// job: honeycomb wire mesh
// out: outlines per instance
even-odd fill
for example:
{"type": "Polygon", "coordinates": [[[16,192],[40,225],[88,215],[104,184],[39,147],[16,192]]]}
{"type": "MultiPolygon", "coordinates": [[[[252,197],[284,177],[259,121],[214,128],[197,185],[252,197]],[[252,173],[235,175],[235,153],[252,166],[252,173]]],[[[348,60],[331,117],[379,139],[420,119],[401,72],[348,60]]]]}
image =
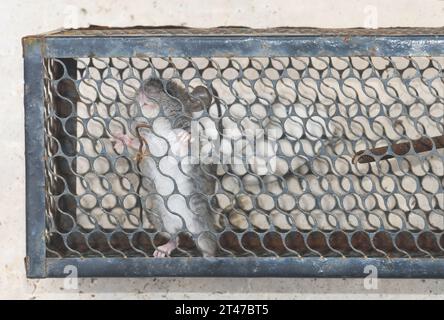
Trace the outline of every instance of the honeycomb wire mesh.
{"type": "MultiPolygon", "coordinates": [[[[146,79],[160,79],[164,85],[172,81],[189,93],[199,86],[206,87],[212,96],[208,107],[191,119],[219,138],[219,151],[232,161],[217,163],[215,191],[199,199],[209,205],[213,221],[210,233],[217,246],[216,256],[370,257],[437,258],[444,254],[444,195],[443,190],[444,154],[438,138],[444,135],[444,102],[443,57],[195,57],[105,58],[45,59],[46,239],[48,257],[152,257],[156,249],[170,239],[178,239],[178,246],[170,256],[202,256],[198,235],[185,228],[170,235],[153,225],[148,218],[153,193],[139,165],[141,161],[151,161],[158,167],[167,155],[144,155],[142,160],[132,154],[127,146],[116,147],[114,138],[122,132],[137,138],[136,123],[146,123],[155,131],[156,121],[167,118],[160,113],[147,114],[136,98],[146,79]],[[251,133],[262,149],[252,157],[245,154],[246,144],[240,151],[234,147],[251,133]],[[429,149],[417,148],[414,144],[422,138],[429,149]],[[395,147],[404,143],[402,151],[395,147]]],[[[166,191],[154,191],[163,202],[175,195],[187,200],[194,195],[183,194],[171,177],[163,172],[157,185],[174,185],[166,191]]]]}

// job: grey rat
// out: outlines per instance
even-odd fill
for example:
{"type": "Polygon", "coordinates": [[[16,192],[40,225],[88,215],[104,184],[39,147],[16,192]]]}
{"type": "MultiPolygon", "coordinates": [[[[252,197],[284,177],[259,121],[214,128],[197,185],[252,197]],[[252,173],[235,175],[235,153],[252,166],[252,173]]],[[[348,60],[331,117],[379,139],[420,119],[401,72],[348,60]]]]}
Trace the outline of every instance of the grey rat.
{"type": "MultiPolygon", "coordinates": [[[[140,172],[144,179],[148,195],[145,200],[145,206],[148,219],[154,226],[159,231],[174,235],[181,231],[189,232],[196,242],[197,246],[204,256],[214,256],[217,249],[217,244],[211,233],[214,232],[215,217],[210,208],[209,196],[215,194],[216,180],[216,164],[188,163],[184,160],[188,153],[191,140],[191,123],[194,113],[198,113],[211,105],[212,97],[207,88],[200,86],[194,88],[191,94],[183,87],[171,81],[163,82],[157,79],[150,79],[144,82],[136,97],[139,106],[145,111],[150,112],[155,110],[159,112],[153,126],[141,123],[135,124],[138,138],[123,134],[117,136],[117,142],[126,145],[128,151],[135,156],[139,163],[140,172]],[[140,159],[140,152],[147,154],[140,159]]],[[[178,237],[172,238],[165,244],[158,247],[154,253],[155,258],[167,256],[178,246],[178,237]]]]}

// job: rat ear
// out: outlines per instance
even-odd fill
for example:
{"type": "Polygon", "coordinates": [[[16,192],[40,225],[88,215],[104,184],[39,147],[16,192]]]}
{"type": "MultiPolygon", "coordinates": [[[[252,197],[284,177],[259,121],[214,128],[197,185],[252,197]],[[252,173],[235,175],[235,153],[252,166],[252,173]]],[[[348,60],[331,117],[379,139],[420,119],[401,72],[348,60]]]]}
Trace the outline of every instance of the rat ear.
{"type": "Polygon", "coordinates": [[[206,87],[202,86],[196,86],[191,93],[191,102],[192,100],[191,107],[192,111],[195,112],[203,110],[211,105],[212,97],[210,93],[206,87]]]}
{"type": "Polygon", "coordinates": [[[163,85],[160,79],[156,78],[150,78],[150,79],[143,81],[140,89],[136,95],[135,98],[137,102],[141,105],[151,102],[156,99],[158,99],[160,93],[163,89],[163,85]]]}
{"type": "Polygon", "coordinates": [[[173,97],[181,99],[181,92],[183,96],[183,93],[184,89],[176,83],[170,80],[166,82],[166,92],[173,97]]]}
{"type": "Polygon", "coordinates": [[[149,96],[150,95],[158,93],[161,91],[163,91],[163,86],[162,81],[156,78],[151,78],[143,82],[142,87],[142,91],[144,94],[149,96]]]}

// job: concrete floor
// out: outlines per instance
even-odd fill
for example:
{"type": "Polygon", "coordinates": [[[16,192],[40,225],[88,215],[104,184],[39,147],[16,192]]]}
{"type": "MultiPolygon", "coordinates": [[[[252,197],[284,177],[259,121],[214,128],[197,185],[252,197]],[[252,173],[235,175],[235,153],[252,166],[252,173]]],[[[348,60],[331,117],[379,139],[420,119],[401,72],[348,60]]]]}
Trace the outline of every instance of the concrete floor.
{"type": "Polygon", "coordinates": [[[113,2],[102,0],[94,1],[42,0],[0,1],[0,22],[2,37],[0,55],[1,79],[0,94],[2,98],[0,112],[0,150],[4,151],[0,167],[2,187],[0,193],[0,298],[83,298],[116,298],[120,299],[139,298],[147,299],[164,298],[176,299],[189,298],[260,298],[264,299],[287,298],[309,299],[314,298],[382,298],[444,298],[444,280],[379,280],[377,291],[364,289],[363,280],[337,279],[178,279],[168,278],[158,279],[80,279],[77,290],[67,290],[62,279],[26,280],[23,259],[25,255],[25,191],[23,103],[23,70],[20,38],[25,35],[41,33],[63,27],[82,26],[93,24],[116,26],[141,25],[180,25],[200,27],[227,25],[239,25],[255,27],[290,26],[335,27],[442,26],[444,14],[444,1],[434,0],[406,0],[380,1],[368,0],[346,1],[311,0],[301,4],[290,0],[266,1],[244,1],[232,0],[200,1],[154,1],[144,0],[113,2]]]}

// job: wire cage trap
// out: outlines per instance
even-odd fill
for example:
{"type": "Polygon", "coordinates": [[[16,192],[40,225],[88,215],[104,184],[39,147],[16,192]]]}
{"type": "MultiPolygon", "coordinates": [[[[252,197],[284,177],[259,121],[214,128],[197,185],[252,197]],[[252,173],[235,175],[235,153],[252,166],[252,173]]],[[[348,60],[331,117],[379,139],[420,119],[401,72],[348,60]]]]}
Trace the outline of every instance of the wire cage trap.
{"type": "Polygon", "coordinates": [[[440,29],[354,29],[336,30],[283,28],[260,30],[242,28],[191,29],[181,28],[143,28],[111,29],[97,27],[77,30],[66,30],[24,38],[27,205],[27,273],[29,277],[61,277],[66,266],[76,266],[79,276],[292,276],[363,277],[368,264],[375,266],[380,277],[442,277],[444,273],[444,77],[444,31],[440,29]]]}

